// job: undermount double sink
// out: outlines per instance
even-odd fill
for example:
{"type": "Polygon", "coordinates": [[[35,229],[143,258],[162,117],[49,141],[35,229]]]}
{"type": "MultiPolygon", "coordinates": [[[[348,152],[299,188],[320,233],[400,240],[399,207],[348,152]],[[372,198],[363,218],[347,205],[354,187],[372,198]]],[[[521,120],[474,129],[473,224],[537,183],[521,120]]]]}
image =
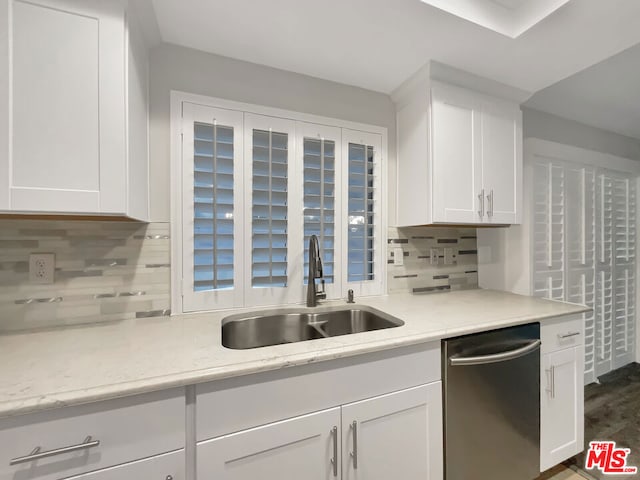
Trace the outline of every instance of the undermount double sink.
{"type": "Polygon", "coordinates": [[[403,326],[404,322],[370,307],[360,306],[351,307],[337,307],[285,309],[274,310],[251,315],[236,315],[225,318],[222,322],[222,346],[232,349],[249,349],[359,333],[403,326]]]}

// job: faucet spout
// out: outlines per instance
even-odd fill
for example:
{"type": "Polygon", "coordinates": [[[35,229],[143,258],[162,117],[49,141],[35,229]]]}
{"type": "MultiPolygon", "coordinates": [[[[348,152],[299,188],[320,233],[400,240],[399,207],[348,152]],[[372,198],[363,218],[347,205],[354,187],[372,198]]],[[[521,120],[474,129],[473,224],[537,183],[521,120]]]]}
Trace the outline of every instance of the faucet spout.
{"type": "Polygon", "coordinates": [[[320,253],[319,241],[316,235],[311,235],[309,242],[309,265],[308,274],[307,297],[307,307],[313,307],[317,306],[318,299],[325,299],[326,295],[324,287],[323,268],[320,253]],[[320,279],[322,288],[318,292],[316,283],[316,279],[320,279]]]}

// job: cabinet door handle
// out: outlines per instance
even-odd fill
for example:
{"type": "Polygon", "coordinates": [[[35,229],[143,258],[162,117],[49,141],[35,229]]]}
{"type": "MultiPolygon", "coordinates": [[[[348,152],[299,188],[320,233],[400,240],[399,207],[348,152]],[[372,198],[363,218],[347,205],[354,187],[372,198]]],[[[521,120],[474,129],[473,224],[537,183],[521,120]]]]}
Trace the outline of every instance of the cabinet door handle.
{"type": "Polygon", "coordinates": [[[555,398],[555,366],[553,365],[547,370],[549,373],[549,387],[545,390],[550,394],[550,398],[555,398]]]}
{"type": "Polygon", "coordinates": [[[331,433],[333,440],[333,458],[331,459],[331,463],[333,470],[333,476],[336,477],[338,476],[338,430],[337,426],[334,426],[331,431],[331,433]]]}
{"type": "Polygon", "coordinates": [[[87,436],[84,441],[80,444],[69,446],[47,451],[41,451],[41,447],[37,447],[28,455],[10,460],[10,466],[35,461],[40,459],[72,452],[88,449],[99,446],[100,442],[99,440],[92,440],[92,436],[87,436]]]}
{"type": "Polygon", "coordinates": [[[353,437],[353,450],[350,454],[353,460],[353,468],[356,469],[358,468],[358,425],[356,421],[351,422],[351,426],[353,437]]]}
{"type": "Polygon", "coordinates": [[[488,217],[492,217],[494,212],[494,192],[492,188],[487,196],[488,206],[487,215],[488,217]]]}
{"type": "Polygon", "coordinates": [[[481,219],[484,217],[485,210],[484,197],[485,197],[484,193],[484,189],[483,188],[478,196],[480,209],[479,208],[478,213],[481,219]]]}
{"type": "Polygon", "coordinates": [[[580,335],[580,332],[569,332],[565,334],[558,334],[558,338],[560,339],[564,339],[580,335]]]}

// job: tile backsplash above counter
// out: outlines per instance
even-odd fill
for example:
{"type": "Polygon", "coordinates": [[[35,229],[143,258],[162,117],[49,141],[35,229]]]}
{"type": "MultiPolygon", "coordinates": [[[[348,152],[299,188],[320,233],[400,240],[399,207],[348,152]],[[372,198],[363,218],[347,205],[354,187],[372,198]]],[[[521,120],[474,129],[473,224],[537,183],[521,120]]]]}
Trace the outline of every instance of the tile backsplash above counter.
{"type": "Polygon", "coordinates": [[[406,228],[393,228],[388,229],[388,256],[387,261],[388,293],[408,292],[420,293],[478,288],[477,246],[476,228],[412,227],[406,228]],[[395,265],[394,257],[399,248],[403,255],[403,265],[395,265]]]}
{"type": "Polygon", "coordinates": [[[0,332],[109,321],[148,316],[167,315],[170,311],[170,229],[168,223],[146,224],[127,222],[34,220],[0,220],[0,332]],[[29,283],[29,257],[31,253],[55,253],[55,283],[42,285],[29,283]]]}
{"type": "MultiPolygon", "coordinates": [[[[2,219],[0,223],[0,333],[73,325],[87,324],[170,314],[170,228],[168,223],[145,224],[126,222],[2,219]],[[55,253],[55,284],[34,284],[29,282],[29,256],[33,253],[55,253]]],[[[421,227],[388,229],[388,293],[409,292],[417,293],[478,288],[476,229],[421,227]],[[402,251],[403,266],[394,265],[394,254],[402,251]]]]}

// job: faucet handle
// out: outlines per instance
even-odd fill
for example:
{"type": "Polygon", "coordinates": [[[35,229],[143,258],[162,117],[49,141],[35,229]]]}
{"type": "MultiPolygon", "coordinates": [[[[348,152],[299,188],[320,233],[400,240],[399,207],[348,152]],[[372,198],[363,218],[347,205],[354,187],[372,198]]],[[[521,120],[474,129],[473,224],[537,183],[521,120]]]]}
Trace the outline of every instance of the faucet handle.
{"type": "Polygon", "coordinates": [[[316,294],[318,298],[323,299],[327,298],[326,297],[325,282],[324,278],[321,278],[320,280],[320,284],[321,288],[316,294]]]}

